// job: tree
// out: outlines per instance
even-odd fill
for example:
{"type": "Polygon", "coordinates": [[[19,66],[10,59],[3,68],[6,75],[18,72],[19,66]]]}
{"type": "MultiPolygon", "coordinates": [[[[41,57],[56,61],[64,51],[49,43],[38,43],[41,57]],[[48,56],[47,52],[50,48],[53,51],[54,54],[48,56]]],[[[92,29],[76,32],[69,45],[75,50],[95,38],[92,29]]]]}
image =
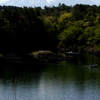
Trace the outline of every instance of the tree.
{"type": "Polygon", "coordinates": [[[100,49],[100,27],[99,29],[100,25],[100,24],[96,27],[95,32],[95,37],[94,35],[95,42],[95,46],[99,47],[100,49]]]}
{"type": "Polygon", "coordinates": [[[58,17],[59,30],[62,31],[63,31],[64,28],[65,30],[66,25],[68,22],[69,20],[70,22],[71,17],[71,13],[66,13],[68,12],[61,14],[59,18],[58,17]]]}
{"type": "Polygon", "coordinates": [[[95,34],[94,33],[95,27],[87,27],[84,31],[84,35],[86,40],[84,41],[86,41],[86,45],[89,46],[94,46],[94,40],[95,42],[94,38],[95,34]]]}
{"type": "Polygon", "coordinates": [[[69,27],[62,32],[59,36],[60,43],[59,46],[65,45],[65,47],[76,47],[78,44],[78,38],[81,32],[81,28],[77,28],[76,26],[72,26],[70,27],[69,27]]]}

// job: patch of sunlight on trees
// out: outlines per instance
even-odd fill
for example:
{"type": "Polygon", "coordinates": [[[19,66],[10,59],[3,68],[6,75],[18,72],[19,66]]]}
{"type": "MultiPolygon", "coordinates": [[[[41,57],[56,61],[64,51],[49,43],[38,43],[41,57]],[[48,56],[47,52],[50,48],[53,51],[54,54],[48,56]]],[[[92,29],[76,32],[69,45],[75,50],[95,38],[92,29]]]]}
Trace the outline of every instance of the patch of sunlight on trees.
{"type": "Polygon", "coordinates": [[[72,14],[70,13],[65,13],[61,15],[60,16],[58,19],[58,23],[68,22],[68,21],[72,14]]]}

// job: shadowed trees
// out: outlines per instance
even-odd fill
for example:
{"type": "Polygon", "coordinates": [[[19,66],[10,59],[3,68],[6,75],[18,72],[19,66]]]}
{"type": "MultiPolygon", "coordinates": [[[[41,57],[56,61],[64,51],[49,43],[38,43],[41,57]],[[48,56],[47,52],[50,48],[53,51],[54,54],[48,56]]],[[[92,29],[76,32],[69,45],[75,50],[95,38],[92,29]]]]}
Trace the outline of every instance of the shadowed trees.
{"type": "Polygon", "coordinates": [[[11,53],[24,54],[29,53],[36,50],[47,50],[56,51],[58,46],[60,49],[61,47],[68,48],[73,48],[71,49],[78,48],[83,48],[90,47],[99,49],[100,41],[99,29],[100,23],[100,6],[92,5],[94,6],[87,5],[77,4],[73,6],[68,6],[64,4],[59,4],[56,8],[55,6],[49,7],[45,6],[43,10],[41,7],[34,7],[36,8],[28,7],[24,7],[4,6],[0,6],[0,53],[11,53]]]}

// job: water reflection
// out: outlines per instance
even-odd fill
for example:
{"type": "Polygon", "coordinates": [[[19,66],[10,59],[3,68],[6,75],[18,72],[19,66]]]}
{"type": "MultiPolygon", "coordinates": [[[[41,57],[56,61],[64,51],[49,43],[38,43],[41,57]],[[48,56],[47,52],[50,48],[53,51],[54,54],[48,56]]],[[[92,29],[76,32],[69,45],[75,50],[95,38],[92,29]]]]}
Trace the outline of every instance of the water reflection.
{"type": "Polygon", "coordinates": [[[59,62],[58,64],[35,64],[11,63],[1,63],[0,78],[0,100],[99,100],[100,96],[99,97],[100,87],[100,69],[99,71],[100,58],[91,56],[92,55],[85,55],[80,58],[74,59],[72,60],[59,62]],[[98,64],[98,68],[92,70],[88,68],[89,63],[92,63],[90,62],[96,63],[98,64]]]}
{"type": "Polygon", "coordinates": [[[100,75],[97,70],[96,74],[95,72],[92,73],[90,69],[82,67],[81,65],[81,67],[76,65],[72,66],[74,64],[67,62],[68,63],[64,62],[61,62],[63,63],[62,65],[64,66],[60,66],[54,67],[53,65],[53,68],[49,67],[50,68],[45,71],[49,73],[47,73],[43,74],[41,78],[39,88],[40,86],[40,94],[42,94],[43,95],[42,100],[45,98],[50,100],[54,100],[52,99],[55,98],[55,100],[62,100],[60,99],[67,100],[97,100],[99,99],[100,79],[100,75]]]}

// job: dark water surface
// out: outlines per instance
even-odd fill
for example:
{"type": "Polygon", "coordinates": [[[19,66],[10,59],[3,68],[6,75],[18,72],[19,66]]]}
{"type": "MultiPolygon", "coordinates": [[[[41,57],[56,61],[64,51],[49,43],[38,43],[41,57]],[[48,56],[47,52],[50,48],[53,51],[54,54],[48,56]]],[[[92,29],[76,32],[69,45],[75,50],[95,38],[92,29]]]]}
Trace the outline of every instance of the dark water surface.
{"type": "Polygon", "coordinates": [[[0,68],[0,100],[100,100],[100,58],[92,55],[88,55],[86,54],[82,56],[81,57],[72,59],[73,60],[63,61],[56,64],[50,64],[29,63],[7,63],[1,62],[0,68]],[[95,63],[99,64],[98,65],[98,68],[92,69],[92,70],[88,67],[90,63],[96,64],[95,63]]]}

